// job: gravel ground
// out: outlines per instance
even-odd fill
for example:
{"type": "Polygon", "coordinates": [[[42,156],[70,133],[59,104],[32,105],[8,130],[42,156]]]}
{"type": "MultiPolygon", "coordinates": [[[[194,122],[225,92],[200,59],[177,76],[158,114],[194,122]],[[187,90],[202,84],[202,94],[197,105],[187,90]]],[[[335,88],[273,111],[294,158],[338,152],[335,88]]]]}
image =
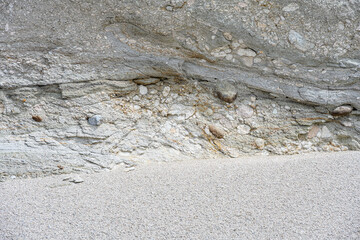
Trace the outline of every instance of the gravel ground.
{"type": "Polygon", "coordinates": [[[313,154],[292,156],[252,157],[233,159],[197,160],[169,163],[145,163],[138,166],[132,171],[121,166],[110,172],[78,176],[85,181],[77,184],[64,180],[65,175],[31,179],[16,179],[0,183],[0,239],[197,239],[360,239],[360,152],[344,152],[329,154],[313,154]]]}

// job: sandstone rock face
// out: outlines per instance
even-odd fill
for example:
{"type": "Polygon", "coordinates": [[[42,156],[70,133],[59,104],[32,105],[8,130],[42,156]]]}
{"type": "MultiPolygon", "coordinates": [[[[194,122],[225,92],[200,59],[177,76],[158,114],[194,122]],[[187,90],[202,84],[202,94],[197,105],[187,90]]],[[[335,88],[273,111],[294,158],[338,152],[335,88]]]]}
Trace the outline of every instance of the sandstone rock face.
{"type": "Polygon", "coordinates": [[[4,176],[28,174],[32,175],[70,172],[75,170],[86,171],[108,168],[125,161],[150,160],[166,161],[186,157],[211,157],[221,155],[235,156],[243,154],[281,154],[308,151],[328,151],[360,148],[359,127],[349,128],[359,123],[360,96],[360,2],[352,0],[308,0],[290,1],[180,0],[36,1],[16,1],[5,0],[0,6],[0,174],[4,176]],[[225,103],[214,96],[218,85],[231,83],[237,95],[225,103]],[[212,140],[205,127],[215,122],[221,125],[227,133],[223,139],[212,140]],[[341,105],[352,109],[345,114],[328,114],[341,105]],[[325,139],[313,131],[308,135],[315,125],[327,130],[325,139]],[[102,116],[101,124],[92,125],[86,120],[96,115],[102,116]],[[266,143],[261,149],[253,144],[256,139],[263,139],[266,143]]]}

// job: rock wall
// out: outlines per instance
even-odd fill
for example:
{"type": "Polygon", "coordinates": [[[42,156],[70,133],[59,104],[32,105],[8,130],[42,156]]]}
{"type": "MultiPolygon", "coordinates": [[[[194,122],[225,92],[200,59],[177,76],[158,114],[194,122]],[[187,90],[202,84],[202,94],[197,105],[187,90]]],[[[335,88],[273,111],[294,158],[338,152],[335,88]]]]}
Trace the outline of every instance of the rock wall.
{"type": "Polygon", "coordinates": [[[4,177],[11,175],[38,175],[79,171],[92,171],[112,167],[119,163],[131,164],[135,161],[168,161],[184,158],[235,157],[245,154],[291,154],[309,151],[335,151],[360,149],[360,17],[360,2],[355,0],[301,0],[297,1],[243,0],[168,0],[46,1],[4,0],[0,6],[0,175],[4,177]]]}

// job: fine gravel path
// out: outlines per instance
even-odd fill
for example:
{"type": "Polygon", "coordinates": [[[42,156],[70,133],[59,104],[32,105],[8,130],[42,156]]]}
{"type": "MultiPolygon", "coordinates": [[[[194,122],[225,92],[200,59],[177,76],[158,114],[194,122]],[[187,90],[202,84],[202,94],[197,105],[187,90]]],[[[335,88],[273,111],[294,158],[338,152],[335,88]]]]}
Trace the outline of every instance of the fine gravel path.
{"type": "Polygon", "coordinates": [[[296,155],[298,156],[251,157],[235,159],[197,160],[169,163],[145,163],[135,167],[134,171],[126,171],[122,165],[112,171],[88,175],[80,175],[84,182],[77,184],[62,180],[67,176],[55,176],[33,179],[21,179],[9,180],[0,184],[0,239],[165,239],[360,239],[360,152],[345,152],[341,153],[296,155]]]}

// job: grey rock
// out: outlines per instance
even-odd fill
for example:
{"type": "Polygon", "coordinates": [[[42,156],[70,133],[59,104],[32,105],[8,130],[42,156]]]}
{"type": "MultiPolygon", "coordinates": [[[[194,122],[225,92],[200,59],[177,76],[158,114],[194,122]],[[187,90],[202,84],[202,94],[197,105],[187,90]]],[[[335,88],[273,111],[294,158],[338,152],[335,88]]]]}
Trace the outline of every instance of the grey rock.
{"type": "Polygon", "coordinates": [[[102,118],[103,119],[101,115],[95,115],[93,116],[88,119],[88,123],[91,125],[96,126],[100,126],[102,122],[102,118]]]}
{"type": "MultiPolygon", "coordinates": [[[[95,1],[17,1],[5,0],[0,8],[0,131],[0,175],[34,176],[58,172],[60,164],[67,171],[85,172],[111,168],[129,156],[139,160],[170,161],[187,157],[196,158],[214,157],[208,137],[207,123],[220,121],[229,131],[221,143],[225,149],[233,149],[241,154],[253,154],[258,152],[253,138],[267,139],[266,149],[276,154],[295,153],[317,150],[328,151],[329,138],[321,138],[321,130],[302,147],[313,124],[323,125],[334,131],[332,138],[341,145],[338,149],[358,149],[360,140],[358,123],[360,118],[359,60],[358,14],[360,7],[360,1],[332,0],[296,1],[284,0],[268,7],[258,1],[212,0],[183,1],[179,0],[95,1]],[[215,85],[230,81],[234,86],[228,92],[237,90],[237,99],[244,104],[222,104],[209,92],[215,85]],[[327,112],[345,105],[353,106],[352,114],[340,120],[349,120],[355,127],[344,127],[327,112]],[[107,122],[94,128],[84,121],[84,114],[100,113],[107,122]],[[251,137],[245,129],[237,130],[238,125],[251,125],[251,137]],[[138,92],[146,89],[138,85],[147,86],[149,92],[140,98],[138,92]],[[31,116],[42,116],[43,122],[35,122],[31,116]],[[276,115],[267,106],[278,105],[276,115]],[[246,100],[251,96],[256,96],[250,107],[246,100]],[[292,107],[283,112],[284,104],[292,107]]],[[[221,98],[233,101],[234,93],[221,98]]]]}

